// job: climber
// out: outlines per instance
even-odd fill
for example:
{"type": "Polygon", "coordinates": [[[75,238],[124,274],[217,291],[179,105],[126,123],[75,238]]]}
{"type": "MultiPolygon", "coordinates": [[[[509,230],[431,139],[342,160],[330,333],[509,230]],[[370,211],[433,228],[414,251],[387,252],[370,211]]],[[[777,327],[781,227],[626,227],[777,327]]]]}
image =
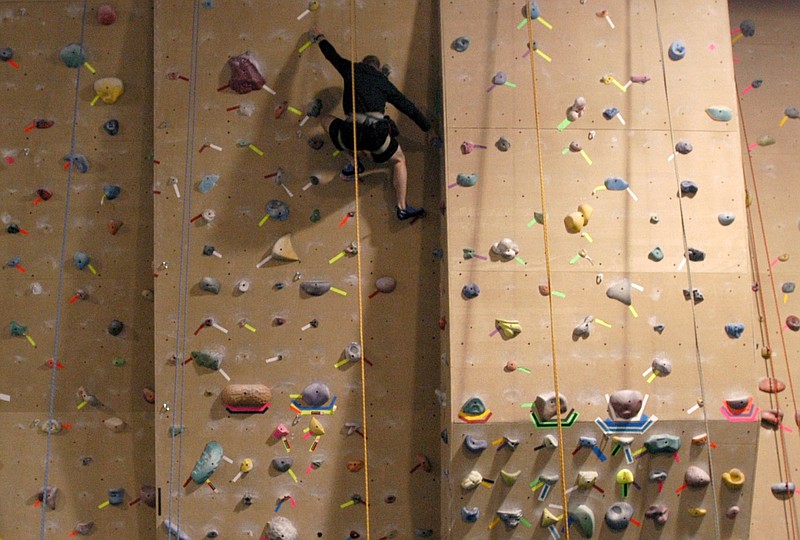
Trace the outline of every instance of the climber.
{"type": "MultiPolygon", "coordinates": [[[[436,132],[428,120],[409,99],[404,96],[388,79],[382,72],[380,60],[375,56],[370,55],[354,65],[355,78],[356,104],[355,117],[358,149],[369,152],[374,162],[379,163],[391,162],[393,171],[393,183],[396,195],[396,213],[399,220],[425,216],[424,209],[411,207],[406,201],[407,181],[407,171],[406,158],[397,140],[399,131],[393,120],[385,114],[385,103],[390,103],[414,121],[427,136],[428,143],[434,143],[437,139],[436,132]]],[[[341,57],[320,31],[315,28],[309,34],[312,40],[318,43],[325,58],[332,64],[344,80],[343,107],[346,116],[344,120],[328,114],[321,115],[320,122],[338,150],[353,152],[351,61],[341,57]]],[[[342,171],[342,176],[347,179],[353,179],[355,172],[354,164],[349,164],[342,171]]],[[[359,173],[363,172],[363,165],[359,162],[359,173]]]]}

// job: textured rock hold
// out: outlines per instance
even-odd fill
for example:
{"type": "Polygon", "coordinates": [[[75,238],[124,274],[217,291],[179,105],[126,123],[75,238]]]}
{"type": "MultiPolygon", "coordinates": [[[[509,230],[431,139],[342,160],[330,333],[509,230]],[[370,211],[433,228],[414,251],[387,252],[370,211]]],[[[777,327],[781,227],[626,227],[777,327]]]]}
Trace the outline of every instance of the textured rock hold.
{"type": "Polygon", "coordinates": [[[648,452],[652,454],[673,454],[681,448],[681,440],[678,436],[667,434],[657,434],[659,435],[654,435],[645,440],[644,445],[648,452]]]}
{"type": "Polygon", "coordinates": [[[204,291],[214,294],[219,294],[221,289],[221,285],[218,279],[208,276],[204,276],[201,280],[199,284],[199,288],[204,291]]]}
{"type": "Polygon", "coordinates": [[[323,406],[331,397],[330,391],[327,385],[318,381],[311,383],[304,388],[302,392],[302,399],[308,406],[315,407],[323,406]]]}
{"type": "Polygon", "coordinates": [[[731,121],[733,117],[733,112],[730,108],[723,106],[711,106],[706,109],[706,112],[711,119],[716,121],[723,122],[731,121]]]}
{"type": "Polygon", "coordinates": [[[109,25],[113,24],[116,20],[117,16],[115,9],[111,5],[107,4],[103,4],[98,7],[97,16],[97,20],[99,24],[104,25],[109,25]]]}
{"type": "Polygon", "coordinates": [[[219,370],[221,365],[222,359],[221,355],[212,352],[200,351],[192,351],[190,355],[194,362],[203,367],[213,370],[219,370]]]}
{"type": "Polygon", "coordinates": [[[328,281],[307,281],[301,283],[300,286],[301,290],[310,296],[321,296],[329,291],[331,287],[331,283],[328,281]]]}
{"type": "Polygon", "coordinates": [[[217,441],[209,441],[205,446],[191,473],[192,480],[198,484],[203,484],[216,470],[219,466],[223,456],[223,448],[217,441]]]}
{"type": "Polygon", "coordinates": [[[239,94],[246,94],[252,91],[260,89],[267,83],[254,63],[249,52],[232,57],[228,60],[228,64],[231,70],[231,76],[229,83],[230,89],[239,94]]]}
{"type": "Polygon", "coordinates": [[[707,471],[699,467],[692,465],[687,468],[684,477],[684,481],[690,488],[703,488],[710,484],[711,479],[707,471]]]}
{"type": "Polygon", "coordinates": [[[276,516],[271,519],[268,525],[268,529],[267,536],[268,540],[299,540],[299,535],[295,527],[289,519],[281,516],[276,516]]]}
{"type": "Polygon", "coordinates": [[[543,420],[550,420],[556,417],[557,413],[557,407],[559,407],[562,415],[566,413],[568,405],[567,400],[563,395],[559,395],[558,400],[556,397],[555,392],[548,392],[537,395],[534,402],[534,406],[538,417],[543,420]]]}
{"type": "Polygon", "coordinates": [[[477,471],[473,470],[463,479],[460,484],[463,489],[467,490],[471,490],[476,488],[480,485],[483,480],[482,475],[477,471]]]}
{"type": "Polygon", "coordinates": [[[470,283],[462,286],[462,294],[464,298],[471,299],[476,298],[480,293],[480,287],[475,283],[470,283]]]}
{"type": "Polygon", "coordinates": [[[607,289],[606,293],[607,297],[614,299],[628,306],[632,304],[631,282],[626,277],[614,283],[607,289]]]}
{"type": "Polygon", "coordinates": [[[645,517],[654,521],[658,525],[664,525],[668,519],[669,515],[669,510],[667,506],[663,504],[654,504],[649,506],[645,513],[645,517]]]}
{"type": "Polygon", "coordinates": [[[633,515],[633,507],[629,504],[625,502],[615,502],[610,506],[605,515],[605,521],[607,525],[611,530],[618,531],[625,530],[628,526],[633,515]]]}
{"type": "Polygon", "coordinates": [[[277,457],[272,460],[272,465],[277,471],[282,472],[287,472],[291,468],[293,461],[291,457],[277,457]]]}

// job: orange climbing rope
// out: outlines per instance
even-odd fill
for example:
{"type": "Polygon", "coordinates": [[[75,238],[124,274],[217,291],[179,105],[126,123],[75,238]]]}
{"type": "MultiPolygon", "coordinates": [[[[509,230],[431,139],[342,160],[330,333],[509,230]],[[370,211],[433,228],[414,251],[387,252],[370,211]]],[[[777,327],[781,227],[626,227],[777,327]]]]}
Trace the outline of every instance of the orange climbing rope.
{"type": "Polygon", "coordinates": [[[359,342],[362,348],[362,361],[360,362],[361,392],[362,401],[361,406],[363,434],[364,469],[364,480],[366,515],[365,514],[366,540],[371,540],[370,523],[369,467],[367,416],[366,373],[364,330],[362,272],[361,226],[360,219],[360,199],[358,161],[358,151],[356,126],[356,91],[355,68],[357,28],[355,0],[350,0],[349,9],[349,17],[351,29],[350,37],[351,85],[352,122],[354,171],[356,242],[357,251],[356,255],[357,267],[359,342]]]}
{"type": "MultiPolygon", "coordinates": [[[[548,290],[553,291],[549,236],[549,225],[550,221],[547,217],[543,163],[538,95],[536,80],[536,69],[535,54],[529,54],[530,62],[536,134],[541,211],[545,218],[543,222],[544,250],[548,290]]],[[[558,444],[561,485],[561,498],[563,509],[563,520],[568,524],[568,505],[566,484],[565,455],[562,416],[560,404],[558,361],[556,347],[554,306],[552,293],[548,297],[553,380],[555,393],[558,444]]],[[[531,48],[534,41],[530,9],[527,9],[528,37],[531,48]]],[[[565,539],[570,540],[570,530],[568,525],[565,528],[565,539]]]]}
{"type": "MultiPolygon", "coordinates": [[[[765,358],[767,375],[777,380],[772,351],[769,323],[766,311],[766,304],[763,291],[758,253],[753,225],[752,205],[746,205],[746,211],[748,226],[748,237],[751,260],[751,272],[757,285],[756,294],[757,311],[759,316],[759,329],[762,342],[766,350],[761,356],[765,358]]],[[[774,275],[771,268],[767,271],[779,327],[782,349],[793,408],[795,412],[798,410],[786,344],[784,328],[780,325],[781,317],[774,275]]],[[[766,260],[771,261],[752,156],[748,149],[748,167],[752,181],[754,197],[766,260]]],[[[777,428],[776,452],[779,463],[779,473],[781,482],[791,482],[791,474],[784,430],[777,428]]],[[[784,503],[788,508],[793,539],[797,538],[794,497],[784,503]]],[[[749,139],[741,108],[741,97],[738,98],[737,105],[745,147],[749,148],[749,139]]],[[[780,411],[778,395],[769,394],[770,404],[780,411]]],[[[741,96],[735,79],[737,97],[741,96]]],[[[746,178],[743,162],[743,177],[746,178]]]]}

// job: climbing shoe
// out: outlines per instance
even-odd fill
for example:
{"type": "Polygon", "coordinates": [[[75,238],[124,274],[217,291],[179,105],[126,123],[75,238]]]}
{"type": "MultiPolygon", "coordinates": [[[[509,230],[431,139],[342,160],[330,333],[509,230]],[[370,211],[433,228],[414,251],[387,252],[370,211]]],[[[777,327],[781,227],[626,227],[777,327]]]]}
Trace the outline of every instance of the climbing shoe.
{"type": "MultiPolygon", "coordinates": [[[[352,181],[355,177],[355,168],[352,163],[348,163],[341,171],[340,176],[343,180],[352,181]]],[[[358,167],[358,173],[361,174],[364,172],[365,168],[363,164],[359,162],[358,167]]]]}
{"type": "Polygon", "coordinates": [[[396,210],[397,212],[397,217],[399,220],[403,220],[420,217],[424,217],[425,213],[425,210],[421,208],[415,208],[407,204],[404,210],[398,206],[396,210]]]}

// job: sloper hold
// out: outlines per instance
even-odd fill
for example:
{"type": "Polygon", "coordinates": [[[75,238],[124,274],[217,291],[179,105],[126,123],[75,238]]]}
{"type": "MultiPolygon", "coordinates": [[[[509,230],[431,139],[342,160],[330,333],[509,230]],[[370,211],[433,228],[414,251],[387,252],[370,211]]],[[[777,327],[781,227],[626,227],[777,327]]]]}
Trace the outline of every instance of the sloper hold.
{"type": "Polygon", "coordinates": [[[771,393],[776,394],[781,392],[785,390],[786,384],[782,381],[776,378],[772,377],[764,377],[759,380],[758,385],[759,390],[766,393],[771,393]]]}
{"type": "Polygon", "coordinates": [[[690,488],[703,488],[709,485],[711,480],[708,472],[697,466],[692,465],[687,468],[684,477],[684,481],[690,488]]]}
{"type": "Polygon", "coordinates": [[[617,300],[629,307],[632,303],[631,282],[626,278],[617,281],[608,288],[606,293],[607,297],[617,300]]]}
{"type": "Polygon", "coordinates": [[[722,480],[725,485],[730,489],[735,490],[741,489],[745,482],[745,475],[740,469],[736,468],[732,468],[722,474],[722,480]]]}
{"type": "Polygon", "coordinates": [[[775,498],[782,500],[787,500],[793,497],[796,488],[794,482],[782,482],[772,484],[770,488],[772,493],[775,498]]]}
{"type": "Polygon", "coordinates": [[[591,508],[584,504],[581,504],[569,509],[568,515],[573,520],[581,536],[585,538],[591,538],[595,530],[595,517],[591,508]]]}
{"type": "Polygon", "coordinates": [[[634,390],[627,389],[614,392],[609,397],[609,413],[614,418],[620,418],[624,420],[628,420],[638,415],[642,407],[644,398],[641,392],[634,390]]]}
{"type": "Polygon", "coordinates": [[[665,524],[668,519],[669,515],[669,511],[668,507],[664,504],[658,503],[660,504],[654,504],[649,506],[645,513],[645,517],[653,520],[655,524],[659,526],[665,524]]]}
{"type": "Polygon", "coordinates": [[[215,472],[219,465],[223,455],[223,448],[217,441],[209,441],[206,445],[200,457],[196,463],[191,473],[192,480],[198,484],[203,484],[215,472]]]}
{"type": "Polygon", "coordinates": [[[671,60],[676,61],[680,60],[684,58],[686,54],[686,46],[680,41],[676,40],[669,45],[668,55],[671,60]]]}
{"type": "Polygon", "coordinates": [[[86,62],[87,58],[86,52],[80,44],[76,43],[71,43],[62,48],[59,55],[62,61],[67,67],[74,68],[79,68],[86,62]]]}
{"type": "Polygon", "coordinates": [[[301,290],[310,296],[320,296],[328,292],[331,287],[331,283],[327,281],[307,281],[301,283],[300,286],[301,290]]]}
{"type": "Polygon", "coordinates": [[[633,507],[626,502],[615,502],[610,506],[605,515],[605,521],[607,525],[611,530],[618,531],[625,530],[628,526],[633,515],[633,507]]]}
{"type": "Polygon", "coordinates": [[[451,46],[454,51],[459,52],[463,52],[467,50],[470,44],[470,38],[467,36],[460,36],[453,41],[451,46]]]}
{"type": "Polygon", "coordinates": [[[542,420],[550,420],[556,417],[557,413],[557,407],[559,407],[562,415],[567,412],[567,400],[561,393],[557,401],[555,392],[546,392],[536,396],[534,403],[537,415],[542,420]]]}
{"type": "Polygon", "coordinates": [[[464,505],[461,509],[461,516],[463,521],[470,523],[476,523],[480,516],[480,508],[476,507],[469,508],[464,505]]]}
{"type": "Polygon", "coordinates": [[[724,122],[731,121],[733,117],[733,112],[730,108],[722,106],[709,106],[705,111],[711,119],[715,121],[724,122]]]}
{"type": "Polygon", "coordinates": [[[681,439],[677,436],[669,434],[658,434],[650,437],[644,441],[644,445],[647,451],[652,454],[673,454],[681,448],[681,439]]]}
{"type": "Polygon", "coordinates": [[[303,401],[309,406],[314,407],[321,407],[329,400],[331,395],[328,386],[324,383],[317,381],[315,381],[306,386],[301,393],[303,401]]]}
{"type": "Polygon", "coordinates": [[[465,449],[472,453],[479,453],[488,448],[488,441],[483,439],[476,439],[471,435],[467,434],[465,437],[463,442],[465,449]]]}
{"type": "Polygon", "coordinates": [[[277,457],[272,460],[272,465],[277,471],[282,472],[287,472],[291,468],[293,461],[291,457],[277,457]]]}
{"type": "Polygon", "coordinates": [[[621,178],[617,177],[608,177],[604,182],[604,186],[610,191],[622,191],[626,190],[629,186],[628,182],[621,178]]]}
{"type": "Polygon", "coordinates": [[[501,479],[505,485],[510,486],[514,485],[517,480],[521,474],[521,470],[517,470],[516,472],[509,472],[503,469],[500,472],[501,479]]]}

